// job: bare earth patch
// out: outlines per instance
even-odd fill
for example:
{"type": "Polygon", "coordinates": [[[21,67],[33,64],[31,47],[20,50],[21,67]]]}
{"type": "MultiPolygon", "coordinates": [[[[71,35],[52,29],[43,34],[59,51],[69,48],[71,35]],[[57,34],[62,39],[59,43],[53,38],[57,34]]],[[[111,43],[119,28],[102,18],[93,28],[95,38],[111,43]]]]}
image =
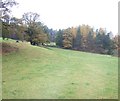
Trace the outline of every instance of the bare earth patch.
{"type": "Polygon", "coordinates": [[[10,44],[6,43],[2,42],[4,43],[0,43],[0,47],[3,49],[0,49],[0,54],[4,54],[2,55],[7,54],[13,52],[15,52],[19,50],[19,48],[15,45],[8,43],[10,44]]]}

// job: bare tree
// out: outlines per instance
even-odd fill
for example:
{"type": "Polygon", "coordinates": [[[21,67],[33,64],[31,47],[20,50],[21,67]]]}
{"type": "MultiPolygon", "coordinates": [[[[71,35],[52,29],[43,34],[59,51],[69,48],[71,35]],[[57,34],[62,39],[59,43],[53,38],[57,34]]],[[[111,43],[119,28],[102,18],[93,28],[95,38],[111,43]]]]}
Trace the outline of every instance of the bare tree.
{"type": "Polygon", "coordinates": [[[18,5],[18,3],[14,0],[2,0],[4,1],[0,1],[0,8],[1,16],[7,15],[6,14],[11,12],[10,8],[14,6],[14,5],[18,5]]]}
{"type": "Polygon", "coordinates": [[[34,23],[39,20],[39,17],[40,15],[36,13],[30,12],[26,12],[28,13],[24,13],[22,19],[23,17],[23,21],[29,26],[34,26],[34,23]]]}

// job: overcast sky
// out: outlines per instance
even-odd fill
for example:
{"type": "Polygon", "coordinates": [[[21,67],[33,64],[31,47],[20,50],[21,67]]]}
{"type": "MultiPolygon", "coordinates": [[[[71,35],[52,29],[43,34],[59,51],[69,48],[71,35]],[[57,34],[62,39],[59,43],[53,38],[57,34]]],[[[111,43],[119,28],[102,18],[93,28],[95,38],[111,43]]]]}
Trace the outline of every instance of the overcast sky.
{"type": "Polygon", "coordinates": [[[120,0],[15,0],[20,4],[17,6],[12,8],[12,12],[13,16],[20,18],[21,18],[23,13],[28,12],[35,12],[39,14],[40,16],[40,20],[46,25],[50,28],[56,29],[63,28],[67,28],[72,26],[76,26],[84,24],[89,25],[93,27],[93,25],[95,29],[102,27],[102,28],[106,28],[108,32],[111,31],[115,34],[119,33],[118,32],[118,1],[120,0]]]}

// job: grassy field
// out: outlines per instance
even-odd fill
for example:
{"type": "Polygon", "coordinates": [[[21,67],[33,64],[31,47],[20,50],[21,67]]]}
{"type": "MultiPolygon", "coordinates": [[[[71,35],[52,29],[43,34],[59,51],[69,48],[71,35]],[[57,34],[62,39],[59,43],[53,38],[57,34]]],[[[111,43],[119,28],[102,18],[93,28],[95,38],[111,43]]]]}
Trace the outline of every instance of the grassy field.
{"type": "Polygon", "coordinates": [[[106,99],[104,98],[111,99],[117,99],[118,97],[118,58],[107,55],[102,55],[82,52],[67,50],[55,48],[44,48],[35,46],[31,46],[30,44],[24,42],[24,43],[21,42],[19,43],[12,42],[10,43],[18,47],[19,47],[19,51],[10,53],[11,54],[3,55],[2,61],[3,65],[2,71],[3,81],[2,95],[3,99],[103,99],[101,98],[106,99]]]}
{"type": "MultiPolygon", "coordinates": [[[[2,100],[2,54],[0,54],[0,100],[2,100]]],[[[2,45],[0,45],[0,52],[2,49],[2,45]]],[[[0,44],[2,41],[0,37],[0,39],[0,44]]]]}

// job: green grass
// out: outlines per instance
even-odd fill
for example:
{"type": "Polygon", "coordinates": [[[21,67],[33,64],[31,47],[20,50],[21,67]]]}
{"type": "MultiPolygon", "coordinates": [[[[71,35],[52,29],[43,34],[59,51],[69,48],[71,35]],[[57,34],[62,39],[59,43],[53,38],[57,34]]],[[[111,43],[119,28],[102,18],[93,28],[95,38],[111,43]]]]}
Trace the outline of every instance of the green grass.
{"type": "Polygon", "coordinates": [[[67,50],[55,48],[45,48],[34,46],[32,46],[26,43],[17,43],[13,42],[13,44],[21,48],[18,52],[14,52],[7,55],[4,55],[2,59],[3,67],[2,71],[3,81],[2,85],[3,83],[2,93],[3,99],[103,99],[117,99],[118,97],[118,59],[115,57],[104,55],[95,54],[82,52],[67,50]]]}
{"type": "MultiPolygon", "coordinates": [[[[2,55],[0,53],[0,100],[2,100],[2,55]]],[[[2,38],[0,36],[0,43],[1,43],[2,42],[2,38]]],[[[1,44],[0,45],[0,51],[2,48],[1,44]]]]}
{"type": "MultiPolygon", "coordinates": [[[[2,55],[0,55],[0,100],[2,100],[2,55]]],[[[0,47],[1,49],[1,45],[0,47]]]]}

